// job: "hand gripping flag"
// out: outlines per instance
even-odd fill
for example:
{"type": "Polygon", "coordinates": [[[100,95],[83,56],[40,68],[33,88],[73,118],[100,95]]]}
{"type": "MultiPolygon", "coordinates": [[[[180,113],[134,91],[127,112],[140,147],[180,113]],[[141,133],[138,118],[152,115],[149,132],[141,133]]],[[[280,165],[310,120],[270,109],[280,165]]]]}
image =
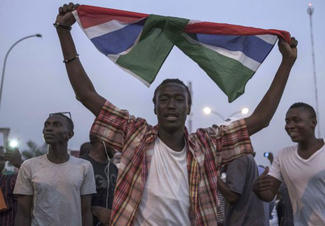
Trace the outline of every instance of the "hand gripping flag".
{"type": "Polygon", "coordinates": [[[285,31],[270,29],[269,30],[220,23],[202,22],[179,18],[145,14],[126,11],[81,5],[73,13],[80,26],[97,49],[118,65],[142,81],[148,86],[153,82],[163,63],[172,49],[174,44],[199,65],[222,90],[228,97],[230,103],[244,92],[246,84],[272,49],[279,36],[290,43],[290,34],[285,31]]]}

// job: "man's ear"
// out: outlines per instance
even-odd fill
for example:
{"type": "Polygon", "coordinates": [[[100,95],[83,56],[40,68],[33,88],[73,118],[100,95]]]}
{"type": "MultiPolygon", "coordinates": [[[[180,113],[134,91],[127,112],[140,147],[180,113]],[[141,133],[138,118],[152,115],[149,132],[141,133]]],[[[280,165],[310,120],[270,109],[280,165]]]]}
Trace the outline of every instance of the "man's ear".
{"type": "Polygon", "coordinates": [[[313,128],[316,128],[317,123],[317,119],[316,118],[312,118],[312,122],[313,128]]]}
{"type": "Polygon", "coordinates": [[[75,132],[71,131],[68,133],[68,139],[71,139],[73,137],[74,133],[75,132]]]}
{"type": "Polygon", "coordinates": [[[190,115],[191,111],[191,106],[188,106],[187,109],[187,115],[190,115]]]}
{"type": "Polygon", "coordinates": [[[155,115],[157,115],[156,104],[154,104],[154,111],[155,115]]]}

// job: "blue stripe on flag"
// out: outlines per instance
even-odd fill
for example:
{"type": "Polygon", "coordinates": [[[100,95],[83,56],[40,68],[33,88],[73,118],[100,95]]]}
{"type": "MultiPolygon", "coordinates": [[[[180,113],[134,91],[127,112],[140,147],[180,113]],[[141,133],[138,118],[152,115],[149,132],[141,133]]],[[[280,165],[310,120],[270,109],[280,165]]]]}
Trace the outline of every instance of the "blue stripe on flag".
{"type": "Polygon", "coordinates": [[[133,24],[130,24],[121,29],[102,35],[91,39],[91,40],[96,47],[101,52],[105,55],[112,54],[118,54],[130,48],[135,42],[141,32],[142,31],[145,20],[142,20],[138,22],[133,24]]]}
{"type": "Polygon", "coordinates": [[[197,34],[196,39],[200,42],[209,45],[226,49],[232,51],[241,51],[247,56],[253,59],[258,62],[262,63],[266,56],[271,50],[274,46],[257,37],[252,35],[247,36],[227,35],[202,34],[197,34]]]}

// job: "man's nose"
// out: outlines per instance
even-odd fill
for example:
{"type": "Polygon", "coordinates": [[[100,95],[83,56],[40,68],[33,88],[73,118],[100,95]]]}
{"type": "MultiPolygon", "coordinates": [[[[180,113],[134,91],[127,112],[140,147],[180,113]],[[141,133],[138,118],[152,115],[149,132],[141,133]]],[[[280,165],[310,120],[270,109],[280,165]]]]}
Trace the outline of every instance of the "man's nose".
{"type": "Polygon", "coordinates": [[[175,108],[176,104],[176,102],[174,98],[171,98],[168,102],[168,108],[175,108]]]}

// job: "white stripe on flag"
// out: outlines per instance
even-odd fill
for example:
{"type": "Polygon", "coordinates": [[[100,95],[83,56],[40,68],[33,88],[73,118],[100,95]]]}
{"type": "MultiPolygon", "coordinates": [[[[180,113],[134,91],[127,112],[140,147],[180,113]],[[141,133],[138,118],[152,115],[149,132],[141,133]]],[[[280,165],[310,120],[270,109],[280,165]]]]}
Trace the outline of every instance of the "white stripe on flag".
{"type": "Polygon", "coordinates": [[[278,39],[279,38],[275,35],[266,34],[264,35],[256,35],[256,37],[257,37],[268,43],[272,45],[276,44],[275,43],[278,39]]]}
{"type": "Polygon", "coordinates": [[[104,35],[108,33],[113,32],[117,30],[119,30],[127,26],[129,24],[127,23],[123,23],[117,20],[111,20],[111,21],[101,24],[86,28],[84,31],[89,39],[91,39],[99,36],[104,35]]]}
{"type": "Polygon", "coordinates": [[[225,56],[235,60],[239,62],[246,67],[253,71],[256,71],[260,65],[260,63],[249,57],[244,54],[243,52],[239,51],[232,51],[222,48],[204,44],[198,41],[193,39],[186,34],[184,33],[185,38],[189,41],[193,43],[201,45],[218,53],[225,56]]]}

